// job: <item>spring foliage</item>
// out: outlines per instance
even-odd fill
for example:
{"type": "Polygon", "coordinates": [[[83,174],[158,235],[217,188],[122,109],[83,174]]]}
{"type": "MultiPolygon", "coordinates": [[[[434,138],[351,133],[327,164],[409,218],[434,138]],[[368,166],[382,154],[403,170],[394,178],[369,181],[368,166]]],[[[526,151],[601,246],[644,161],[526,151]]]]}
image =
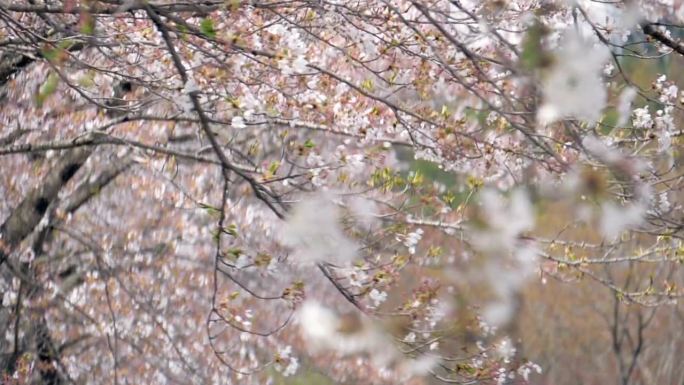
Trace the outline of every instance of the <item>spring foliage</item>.
{"type": "Polygon", "coordinates": [[[684,19],[684,5],[670,1],[333,1],[183,1],[66,0],[49,2],[5,1],[0,4],[0,316],[0,383],[262,383],[319,368],[332,379],[373,384],[432,378],[449,383],[525,383],[544,369],[517,353],[518,335],[513,328],[520,292],[529,281],[553,277],[579,285],[587,279],[604,287],[606,296],[647,307],[674,305],[682,294],[680,265],[683,260],[681,201],[681,94],[677,70],[684,48],[678,34],[684,19]],[[617,279],[626,266],[639,266],[626,285],[617,279]]]}

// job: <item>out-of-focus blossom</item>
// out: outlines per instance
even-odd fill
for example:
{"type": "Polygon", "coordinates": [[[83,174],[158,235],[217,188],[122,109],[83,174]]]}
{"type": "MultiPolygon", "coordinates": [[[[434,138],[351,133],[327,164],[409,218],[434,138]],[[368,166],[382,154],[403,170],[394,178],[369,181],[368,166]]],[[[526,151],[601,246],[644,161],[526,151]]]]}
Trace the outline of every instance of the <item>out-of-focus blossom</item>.
{"type": "Polygon", "coordinates": [[[574,32],[568,32],[561,44],[552,68],[543,81],[544,104],[540,108],[538,115],[539,123],[546,124],[561,119],[570,118],[584,120],[591,123],[597,121],[606,102],[607,93],[600,75],[604,64],[609,55],[606,46],[594,46],[592,42],[587,41],[574,32]]]}
{"type": "Polygon", "coordinates": [[[387,299],[387,293],[373,288],[369,294],[369,297],[373,302],[376,307],[380,305],[382,303],[387,299]]]}
{"type": "Polygon", "coordinates": [[[339,223],[339,210],[331,200],[323,195],[313,195],[306,198],[294,206],[293,210],[283,225],[281,233],[282,243],[294,249],[295,260],[305,263],[330,262],[341,266],[346,265],[356,258],[359,247],[357,243],[346,236],[339,223]]]}

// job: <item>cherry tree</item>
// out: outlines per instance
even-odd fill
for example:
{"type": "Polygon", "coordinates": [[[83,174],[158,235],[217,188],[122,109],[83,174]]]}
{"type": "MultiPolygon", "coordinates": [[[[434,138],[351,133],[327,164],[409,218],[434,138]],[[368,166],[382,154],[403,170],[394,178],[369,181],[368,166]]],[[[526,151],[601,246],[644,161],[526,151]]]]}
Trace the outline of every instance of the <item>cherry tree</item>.
{"type": "MultiPolygon", "coordinates": [[[[352,383],[525,383],[544,369],[517,353],[514,322],[521,288],[530,280],[594,281],[616,301],[645,307],[675,306],[682,293],[681,155],[679,151],[682,93],[666,69],[681,64],[684,5],[678,1],[455,1],[312,1],[39,0],[0,2],[0,224],[0,363],[4,383],[79,383],[266,383],[307,370],[352,383]]],[[[637,360],[623,360],[619,350],[624,383],[628,383],[637,360]]]]}

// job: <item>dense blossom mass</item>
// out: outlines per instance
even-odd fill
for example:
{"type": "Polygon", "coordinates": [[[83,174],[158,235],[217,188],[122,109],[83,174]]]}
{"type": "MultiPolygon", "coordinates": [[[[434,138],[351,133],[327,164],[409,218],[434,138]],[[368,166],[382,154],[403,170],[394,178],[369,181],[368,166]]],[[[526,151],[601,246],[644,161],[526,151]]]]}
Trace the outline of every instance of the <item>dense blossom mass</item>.
{"type": "MultiPolygon", "coordinates": [[[[291,379],[359,384],[438,383],[526,384],[547,374],[530,349],[523,353],[529,326],[520,322],[523,291],[532,282],[556,281],[602,288],[592,295],[612,304],[614,369],[624,385],[638,377],[649,383],[682,383],[684,372],[675,366],[649,368],[648,356],[665,365],[665,352],[643,348],[648,323],[673,331],[655,309],[677,307],[683,292],[682,154],[679,150],[684,94],[679,87],[684,49],[684,3],[671,0],[596,1],[586,0],[378,0],[360,1],[0,0],[0,382],[11,384],[290,384],[291,379]],[[638,324],[638,334],[618,322],[638,324]]],[[[684,344],[672,346],[669,357],[684,356],[684,344]]]]}

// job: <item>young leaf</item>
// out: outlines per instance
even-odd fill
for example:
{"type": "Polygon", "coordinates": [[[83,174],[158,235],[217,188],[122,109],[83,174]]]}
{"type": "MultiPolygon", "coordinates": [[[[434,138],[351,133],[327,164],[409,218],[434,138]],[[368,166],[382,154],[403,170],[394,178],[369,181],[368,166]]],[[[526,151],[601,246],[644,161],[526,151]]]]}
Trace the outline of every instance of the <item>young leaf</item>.
{"type": "Polygon", "coordinates": [[[206,18],[201,21],[200,26],[200,30],[205,36],[210,38],[212,39],[216,37],[216,32],[214,28],[213,22],[210,18],[206,18]]]}
{"type": "Polygon", "coordinates": [[[37,95],[36,96],[36,102],[39,107],[41,107],[46,99],[52,94],[56,91],[59,81],[59,75],[52,73],[48,77],[44,83],[40,87],[37,95]]]}

